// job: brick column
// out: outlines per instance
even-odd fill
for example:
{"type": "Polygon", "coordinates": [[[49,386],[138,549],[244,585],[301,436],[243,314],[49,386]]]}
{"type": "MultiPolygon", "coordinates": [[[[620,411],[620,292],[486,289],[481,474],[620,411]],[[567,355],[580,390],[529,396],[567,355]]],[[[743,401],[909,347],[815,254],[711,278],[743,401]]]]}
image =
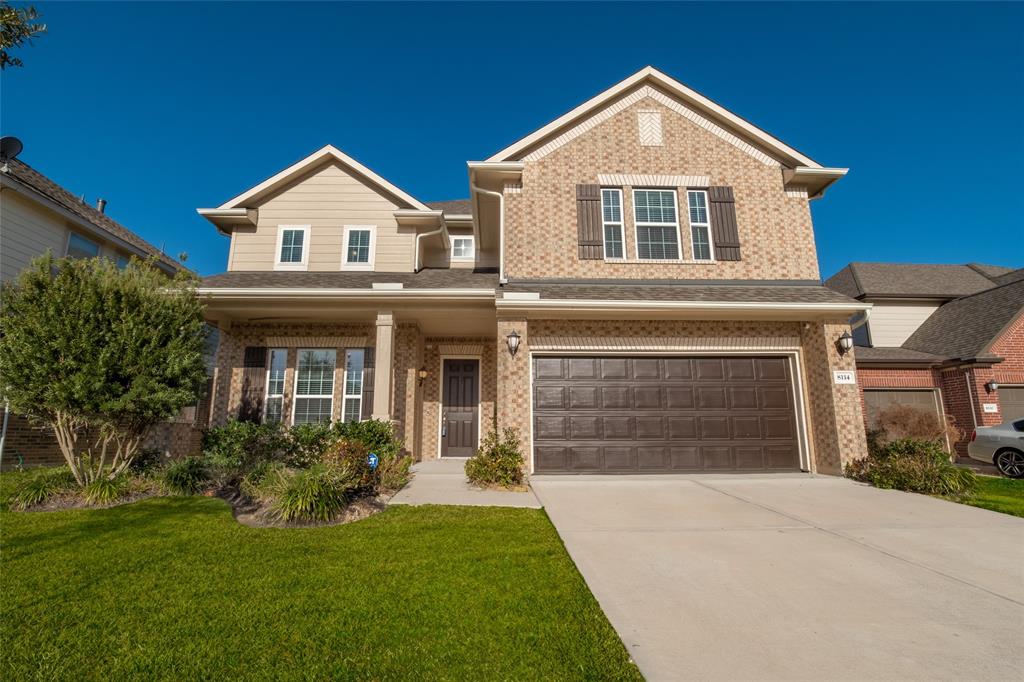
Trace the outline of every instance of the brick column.
{"type": "Polygon", "coordinates": [[[530,454],[530,362],[528,324],[524,317],[499,318],[497,325],[496,352],[497,382],[496,401],[497,423],[499,432],[507,428],[513,428],[518,431],[523,453],[529,470],[530,454]],[[512,356],[507,347],[507,335],[514,331],[520,335],[520,345],[516,355],[512,356]]]}
{"type": "Polygon", "coordinates": [[[395,333],[394,368],[394,395],[392,415],[399,437],[403,438],[407,451],[420,459],[420,446],[419,431],[423,413],[419,408],[422,399],[417,370],[423,365],[423,339],[419,327],[414,323],[403,322],[398,325],[395,333]]]}
{"type": "Polygon", "coordinates": [[[379,311],[376,320],[376,350],[374,372],[374,398],[372,415],[374,419],[391,420],[391,399],[394,382],[393,370],[394,366],[394,317],[392,311],[379,311]]]}

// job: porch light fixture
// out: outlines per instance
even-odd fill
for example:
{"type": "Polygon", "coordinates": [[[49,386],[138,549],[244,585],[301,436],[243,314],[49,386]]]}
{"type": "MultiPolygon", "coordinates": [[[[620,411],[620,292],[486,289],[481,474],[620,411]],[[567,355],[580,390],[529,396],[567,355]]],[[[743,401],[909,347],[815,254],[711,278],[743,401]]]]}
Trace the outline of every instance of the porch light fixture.
{"type": "Polygon", "coordinates": [[[428,377],[428,372],[424,364],[417,372],[418,381],[420,386],[422,386],[424,381],[428,377]]]}
{"type": "Polygon", "coordinates": [[[999,386],[998,382],[994,381],[995,380],[991,380],[984,384],[987,393],[992,393],[998,390],[999,386]]]}
{"type": "Polygon", "coordinates": [[[520,341],[520,335],[515,331],[510,332],[506,338],[507,342],[507,346],[511,355],[514,357],[519,349],[520,341]]]}
{"type": "Polygon", "coordinates": [[[853,337],[849,332],[845,332],[837,341],[837,345],[840,355],[844,355],[852,349],[853,345],[853,337]]]}

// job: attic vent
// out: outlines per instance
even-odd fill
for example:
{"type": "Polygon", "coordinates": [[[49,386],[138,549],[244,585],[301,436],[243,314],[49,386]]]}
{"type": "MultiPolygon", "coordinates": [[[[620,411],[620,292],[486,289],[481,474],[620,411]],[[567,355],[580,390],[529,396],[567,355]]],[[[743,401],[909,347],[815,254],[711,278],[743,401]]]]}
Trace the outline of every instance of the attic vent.
{"type": "Polygon", "coordinates": [[[638,111],[638,119],[639,137],[641,146],[662,146],[662,129],[661,116],[660,112],[654,111],[638,111]]]}

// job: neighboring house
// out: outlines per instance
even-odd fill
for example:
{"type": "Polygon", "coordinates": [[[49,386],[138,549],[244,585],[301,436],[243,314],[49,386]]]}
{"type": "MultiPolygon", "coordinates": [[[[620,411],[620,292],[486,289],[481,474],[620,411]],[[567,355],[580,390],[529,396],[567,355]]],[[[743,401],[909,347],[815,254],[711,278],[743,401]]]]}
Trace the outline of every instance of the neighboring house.
{"type": "MultiPolygon", "coordinates": [[[[968,433],[976,426],[989,425],[1024,417],[1024,270],[982,264],[944,265],[875,263],[852,263],[825,282],[828,288],[873,305],[865,322],[862,317],[854,322],[855,354],[868,427],[872,426],[880,410],[894,404],[910,405],[933,413],[953,415],[956,425],[968,433]]],[[[966,456],[966,441],[957,446],[958,453],[966,456]]]]}
{"type": "Polygon", "coordinates": [[[468,162],[470,200],[425,204],[330,145],[215,208],[197,210],[231,240],[226,273],[205,278],[201,288],[209,319],[222,330],[211,415],[216,425],[236,418],[294,423],[374,417],[393,420],[408,449],[418,458],[468,457],[491,427],[518,429],[530,473],[663,473],[697,471],[841,471],[842,464],[866,453],[858,388],[848,381],[854,358],[837,350],[851,316],[869,307],[821,286],[809,204],[847,170],[827,168],[654,68],[646,68],[485,160],[468,162]]]}
{"type": "MultiPolygon", "coordinates": [[[[55,256],[80,258],[105,257],[125,268],[131,257],[151,259],[158,268],[171,275],[185,267],[104,213],[107,202],[99,200],[94,208],[19,159],[0,159],[0,281],[6,282],[14,279],[32,260],[48,251],[55,256]]],[[[63,460],[51,431],[31,426],[23,416],[10,414],[4,442],[2,467],[60,464],[63,460]]],[[[204,410],[203,404],[185,411],[176,421],[159,425],[153,429],[146,444],[176,454],[193,449],[198,441],[198,430],[193,428],[196,410],[204,410]]]]}

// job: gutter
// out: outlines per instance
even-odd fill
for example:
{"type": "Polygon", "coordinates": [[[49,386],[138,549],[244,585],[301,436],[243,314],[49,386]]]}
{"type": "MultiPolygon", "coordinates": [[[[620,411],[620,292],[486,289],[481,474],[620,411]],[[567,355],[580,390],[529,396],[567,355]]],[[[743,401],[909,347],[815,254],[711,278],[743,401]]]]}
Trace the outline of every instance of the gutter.
{"type": "Polygon", "coordinates": [[[292,288],[254,288],[200,287],[195,290],[197,295],[206,296],[218,299],[311,298],[340,298],[347,299],[370,298],[413,299],[434,298],[493,299],[495,295],[494,289],[364,289],[292,288]]]}
{"type": "Polygon", "coordinates": [[[844,314],[870,310],[871,304],[855,304],[843,305],[828,303],[789,303],[755,302],[689,301],[648,301],[626,300],[589,300],[567,299],[556,300],[502,298],[496,300],[496,308],[503,309],[528,310],[532,309],[555,310],[620,310],[627,311],[684,310],[762,310],[833,313],[844,314]]]}
{"type": "Polygon", "coordinates": [[[505,213],[504,196],[502,192],[483,189],[472,183],[471,184],[471,190],[476,193],[497,197],[499,204],[499,285],[506,284],[508,280],[505,276],[505,240],[504,219],[505,213]]]}

